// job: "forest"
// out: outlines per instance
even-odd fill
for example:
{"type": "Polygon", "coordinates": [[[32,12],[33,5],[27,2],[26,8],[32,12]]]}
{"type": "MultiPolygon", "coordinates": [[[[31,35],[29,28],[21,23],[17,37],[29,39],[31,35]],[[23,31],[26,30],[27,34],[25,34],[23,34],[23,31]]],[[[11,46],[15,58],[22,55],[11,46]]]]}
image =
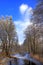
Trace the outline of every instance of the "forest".
{"type": "Polygon", "coordinates": [[[43,0],[38,0],[37,3],[36,7],[33,9],[33,13],[30,18],[30,22],[33,24],[28,25],[26,29],[24,31],[24,39],[25,37],[23,44],[19,45],[18,36],[16,29],[15,23],[14,22],[12,16],[8,16],[4,17],[5,16],[0,17],[0,57],[3,57],[1,56],[6,57],[10,57],[10,55],[14,54],[18,54],[18,53],[24,56],[26,52],[27,53],[29,54],[33,57],[34,57],[39,60],[39,56],[41,58],[41,62],[43,62],[43,0]],[[35,57],[35,55],[36,55],[36,56],[35,57]]]}

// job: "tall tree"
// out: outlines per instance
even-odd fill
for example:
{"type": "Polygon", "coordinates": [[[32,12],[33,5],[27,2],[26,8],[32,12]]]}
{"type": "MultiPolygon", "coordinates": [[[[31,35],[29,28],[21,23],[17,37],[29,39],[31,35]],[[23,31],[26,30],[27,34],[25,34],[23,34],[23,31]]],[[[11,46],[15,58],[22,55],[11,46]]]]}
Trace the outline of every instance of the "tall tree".
{"type": "MultiPolygon", "coordinates": [[[[43,0],[37,0],[38,2],[34,10],[33,11],[32,21],[37,27],[39,29],[39,32],[38,32],[39,35],[38,35],[40,37],[38,39],[39,40],[39,43],[40,43],[38,47],[40,47],[40,44],[43,46],[43,43],[41,43],[43,39],[43,0]]],[[[41,49],[41,48],[38,48],[41,49]]],[[[39,51],[40,51],[40,50],[39,51]]]]}
{"type": "Polygon", "coordinates": [[[7,55],[9,50],[10,52],[11,46],[11,45],[14,41],[14,43],[18,43],[17,39],[18,40],[17,34],[14,23],[13,24],[12,17],[6,17],[6,19],[3,19],[3,17],[0,21],[0,39],[1,39],[3,44],[3,48],[5,48],[5,51],[7,55]]]}
{"type": "Polygon", "coordinates": [[[37,25],[31,24],[33,25],[28,26],[25,32],[25,34],[26,38],[25,36],[26,40],[27,41],[29,42],[26,42],[28,48],[28,52],[30,49],[30,54],[31,52],[36,53],[36,44],[37,46],[36,41],[38,37],[38,30],[36,26],[37,25]]]}
{"type": "Polygon", "coordinates": [[[38,0],[38,2],[34,10],[33,11],[33,17],[32,15],[33,19],[33,23],[37,23],[37,24],[41,23],[39,24],[43,23],[43,0],[38,0]]]}

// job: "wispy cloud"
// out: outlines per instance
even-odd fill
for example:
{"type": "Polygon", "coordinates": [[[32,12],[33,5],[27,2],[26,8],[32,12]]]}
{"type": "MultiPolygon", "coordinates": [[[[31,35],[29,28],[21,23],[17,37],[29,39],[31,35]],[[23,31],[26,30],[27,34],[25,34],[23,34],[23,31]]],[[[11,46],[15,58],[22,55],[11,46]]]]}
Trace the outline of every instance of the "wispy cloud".
{"type": "Polygon", "coordinates": [[[23,43],[24,38],[24,34],[23,34],[26,27],[31,24],[30,21],[31,14],[33,13],[32,8],[30,7],[26,4],[22,4],[21,6],[20,4],[19,10],[20,12],[23,16],[23,21],[22,19],[20,20],[14,21],[15,25],[16,25],[16,29],[18,34],[19,42],[20,44],[23,43]]]}
{"type": "Polygon", "coordinates": [[[18,34],[19,42],[20,44],[23,43],[24,37],[24,31],[27,26],[30,25],[30,21],[25,22],[21,21],[14,21],[15,25],[16,25],[16,29],[18,34]]]}

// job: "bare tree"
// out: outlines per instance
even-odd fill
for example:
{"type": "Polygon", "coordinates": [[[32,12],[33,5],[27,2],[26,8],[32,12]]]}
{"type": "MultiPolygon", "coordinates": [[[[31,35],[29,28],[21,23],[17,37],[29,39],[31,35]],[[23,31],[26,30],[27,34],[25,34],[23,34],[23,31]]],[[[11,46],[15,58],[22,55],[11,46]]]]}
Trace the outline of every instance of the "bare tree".
{"type": "MultiPolygon", "coordinates": [[[[11,45],[13,42],[18,43],[17,39],[18,40],[17,34],[14,23],[13,24],[12,17],[6,17],[6,19],[3,19],[3,17],[0,21],[0,39],[1,39],[3,44],[3,48],[6,48],[5,49],[6,55],[7,53],[8,55],[8,51],[10,51],[11,47],[11,45]]],[[[4,49],[3,49],[3,50],[4,50],[4,49]]]]}
{"type": "Polygon", "coordinates": [[[31,52],[36,53],[36,47],[37,43],[36,45],[36,40],[38,37],[38,31],[39,31],[37,27],[35,27],[37,26],[33,24],[29,26],[28,26],[25,32],[25,36],[27,37],[25,37],[28,42],[26,43],[28,47],[28,51],[30,48],[30,54],[31,52]]]}
{"type": "Polygon", "coordinates": [[[42,40],[43,40],[43,0],[38,0],[38,2],[34,10],[33,11],[32,21],[37,27],[39,29],[38,36],[40,36],[38,37],[39,46],[38,45],[39,49],[38,49],[40,53],[40,50],[39,49],[41,49],[42,47],[40,47],[40,45],[43,46],[43,43],[42,40]],[[41,43],[42,42],[42,43],[41,43]]]}

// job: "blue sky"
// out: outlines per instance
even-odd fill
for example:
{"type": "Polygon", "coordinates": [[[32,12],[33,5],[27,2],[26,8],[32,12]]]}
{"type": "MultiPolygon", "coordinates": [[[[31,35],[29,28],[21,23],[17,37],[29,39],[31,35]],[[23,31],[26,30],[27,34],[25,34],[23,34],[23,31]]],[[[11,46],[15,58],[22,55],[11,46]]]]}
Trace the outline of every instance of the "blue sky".
{"type": "Polygon", "coordinates": [[[14,24],[15,22],[17,32],[18,34],[19,41],[20,45],[22,42],[23,44],[24,36],[23,32],[28,25],[30,25],[30,16],[33,12],[33,8],[34,9],[36,4],[36,0],[0,0],[0,16],[3,15],[4,16],[8,15],[9,17],[11,15],[13,18],[14,24]]]}

